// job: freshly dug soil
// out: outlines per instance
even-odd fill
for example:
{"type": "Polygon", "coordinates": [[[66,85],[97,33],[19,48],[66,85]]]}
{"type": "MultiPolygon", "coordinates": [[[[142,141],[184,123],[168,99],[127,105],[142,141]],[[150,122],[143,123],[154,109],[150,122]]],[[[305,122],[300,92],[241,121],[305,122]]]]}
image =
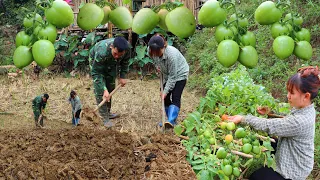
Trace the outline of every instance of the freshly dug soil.
{"type": "Polygon", "coordinates": [[[196,179],[195,175],[190,166],[185,159],[186,152],[180,144],[180,140],[171,135],[156,134],[149,137],[134,137],[126,133],[121,133],[117,131],[104,129],[94,129],[83,126],[72,129],[53,130],[47,129],[38,129],[27,131],[0,131],[0,179],[95,179],[192,179],[196,179]],[[151,153],[155,158],[149,158],[151,153]]]}

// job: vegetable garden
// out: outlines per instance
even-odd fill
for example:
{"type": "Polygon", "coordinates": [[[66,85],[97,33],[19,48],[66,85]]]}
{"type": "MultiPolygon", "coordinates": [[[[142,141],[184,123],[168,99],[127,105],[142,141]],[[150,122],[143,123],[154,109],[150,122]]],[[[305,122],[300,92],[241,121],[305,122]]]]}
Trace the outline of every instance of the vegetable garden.
{"type": "MultiPolygon", "coordinates": [[[[295,2],[289,1],[255,1],[237,3],[227,0],[209,0],[201,6],[197,17],[179,1],[168,1],[163,4],[140,9],[133,17],[130,11],[130,1],[123,0],[124,7],[108,1],[97,1],[80,5],[77,24],[86,34],[86,38],[69,34],[58,34],[59,29],[66,28],[74,22],[74,15],[67,1],[57,0],[43,1],[39,0],[32,4],[33,10],[21,8],[27,14],[20,19],[21,30],[16,34],[14,41],[15,49],[11,56],[11,63],[23,71],[23,76],[14,80],[2,79],[3,91],[13,92],[13,86],[27,88],[33,86],[29,77],[31,61],[34,61],[44,69],[58,64],[65,73],[61,80],[61,75],[52,75],[42,72],[41,78],[58,79],[67,85],[55,88],[56,84],[51,85],[52,89],[46,88],[45,82],[36,85],[41,88],[58,96],[52,101],[59,101],[69,89],[78,88],[84,98],[91,99],[84,102],[92,109],[94,102],[93,97],[87,96],[91,93],[83,88],[92,89],[88,79],[81,76],[70,78],[69,69],[76,69],[84,73],[88,72],[89,50],[97,42],[105,38],[107,34],[97,35],[94,29],[100,25],[111,23],[119,29],[132,31],[137,37],[137,42],[133,46],[130,62],[131,73],[138,73],[141,77],[140,81],[135,80],[123,90],[124,97],[116,96],[119,100],[116,109],[123,111],[131,96],[140,95],[131,105],[138,108],[126,114],[114,130],[106,130],[89,121],[84,118],[83,127],[71,130],[67,123],[54,128],[56,122],[48,122],[51,126],[50,130],[35,130],[28,126],[24,129],[32,135],[24,137],[24,130],[17,131],[19,124],[11,126],[6,123],[0,141],[1,168],[0,177],[23,179],[41,177],[52,179],[59,178],[150,179],[175,179],[183,177],[187,179],[246,179],[258,168],[264,166],[275,168],[274,137],[264,132],[254,130],[250,126],[238,125],[227,121],[229,115],[248,114],[267,118],[271,115],[259,115],[256,110],[260,106],[267,106],[276,114],[289,114],[290,108],[286,102],[285,82],[299,67],[309,65],[319,65],[319,22],[320,5],[312,1],[295,2]],[[139,92],[144,90],[144,81],[151,81],[154,93],[158,91],[151,60],[147,55],[147,39],[155,33],[162,33],[171,45],[175,46],[183,52],[190,66],[189,90],[184,96],[182,107],[186,106],[179,117],[179,124],[165,136],[156,129],[156,122],[161,119],[160,102],[156,94],[139,92]],[[43,156],[35,157],[33,164],[31,154],[39,150],[43,156]],[[109,148],[110,144],[117,144],[105,155],[104,150],[109,148]],[[126,125],[134,126],[138,122],[141,126],[129,129],[126,125]],[[196,30],[197,23],[204,27],[201,31],[196,30]],[[147,113],[138,113],[139,107],[147,113]],[[45,137],[47,133],[50,144],[46,142],[45,137]],[[142,80],[147,75],[152,79],[142,80]],[[307,12],[307,8],[312,9],[312,13],[307,12]],[[190,92],[198,92],[195,97],[190,92]],[[94,143],[92,149],[85,150],[94,143]],[[54,164],[58,164],[58,168],[52,168],[54,164]],[[74,149],[80,146],[79,153],[74,149]],[[89,142],[81,146],[82,141],[89,142]],[[22,166],[30,166],[26,170],[22,166]],[[22,163],[17,162],[22,157],[22,163]],[[39,164],[47,162],[46,166],[39,164]],[[66,62],[59,64],[62,59],[66,62]],[[123,160],[124,155],[129,158],[123,160]]],[[[315,168],[308,178],[313,179],[320,179],[320,126],[318,117],[316,123],[315,152],[315,168]]],[[[0,111],[7,112],[12,108],[11,101],[16,103],[19,98],[31,99],[32,91],[11,98],[3,93],[1,94],[8,102],[0,106],[0,111]]],[[[15,105],[14,110],[21,113],[3,114],[8,122],[18,118],[33,118],[26,115],[28,111],[23,105],[15,105]]],[[[66,121],[67,110],[61,105],[55,105],[56,110],[51,110],[49,114],[53,116],[58,110],[60,115],[51,121],[66,121]]],[[[319,96],[314,102],[319,112],[319,96]]],[[[24,105],[30,106],[30,102],[25,101],[24,105]]],[[[41,92],[33,87],[34,92],[41,92]]]]}

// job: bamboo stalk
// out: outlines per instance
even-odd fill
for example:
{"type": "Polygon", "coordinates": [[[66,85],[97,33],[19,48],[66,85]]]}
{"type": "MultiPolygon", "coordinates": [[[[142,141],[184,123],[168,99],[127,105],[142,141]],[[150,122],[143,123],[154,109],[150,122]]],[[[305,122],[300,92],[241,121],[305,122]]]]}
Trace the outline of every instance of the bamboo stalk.
{"type": "MultiPolygon", "coordinates": [[[[264,136],[260,135],[257,135],[258,138],[262,140],[267,140],[268,138],[264,136]]],[[[276,143],[275,139],[271,138],[270,137],[270,141],[274,143],[276,143]]]]}
{"type": "Polygon", "coordinates": [[[241,152],[233,150],[230,151],[234,154],[248,158],[253,158],[253,155],[248,154],[241,152]]]}

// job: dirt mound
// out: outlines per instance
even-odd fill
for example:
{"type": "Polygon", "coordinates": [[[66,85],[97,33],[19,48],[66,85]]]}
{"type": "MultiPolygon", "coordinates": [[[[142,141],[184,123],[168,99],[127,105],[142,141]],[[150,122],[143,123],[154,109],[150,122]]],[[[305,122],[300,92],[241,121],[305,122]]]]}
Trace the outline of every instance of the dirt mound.
{"type": "Polygon", "coordinates": [[[194,173],[185,160],[185,151],[178,140],[172,136],[154,135],[150,137],[136,138],[126,133],[121,133],[117,131],[111,130],[80,127],[81,128],[58,130],[41,129],[26,131],[0,131],[0,178],[13,179],[117,179],[191,179],[195,179],[194,173]],[[151,153],[157,158],[148,159],[151,153]]]}
{"type": "Polygon", "coordinates": [[[22,132],[4,131],[0,133],[0,165],[0,176],[8,178],[21,179],[31,178],[58,179],[68,179],[72,178],[77,179],[87,178],[118,179],[139,179],[140,175],[144,173],[144,160],[133,154],[134,145],[132,139],[128,134],[110,130],[98,130],[78,128],[70,130],[35,130],[28,133],[22,132]]]}

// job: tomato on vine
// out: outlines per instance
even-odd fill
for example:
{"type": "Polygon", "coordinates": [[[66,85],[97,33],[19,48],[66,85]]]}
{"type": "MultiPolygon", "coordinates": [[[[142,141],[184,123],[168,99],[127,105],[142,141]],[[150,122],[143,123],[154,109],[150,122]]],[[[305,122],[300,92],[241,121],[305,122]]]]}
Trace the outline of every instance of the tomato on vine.
{"type": "Polygon", "coordinates": [[[281,10],[277,7],[275,3],[271,1],[266,1],[259,5],[259,6],[256,10],[254,16],[256,21],[261,25],[269,25],[279,21],[282,15],[282,14],[281,10]]]}

